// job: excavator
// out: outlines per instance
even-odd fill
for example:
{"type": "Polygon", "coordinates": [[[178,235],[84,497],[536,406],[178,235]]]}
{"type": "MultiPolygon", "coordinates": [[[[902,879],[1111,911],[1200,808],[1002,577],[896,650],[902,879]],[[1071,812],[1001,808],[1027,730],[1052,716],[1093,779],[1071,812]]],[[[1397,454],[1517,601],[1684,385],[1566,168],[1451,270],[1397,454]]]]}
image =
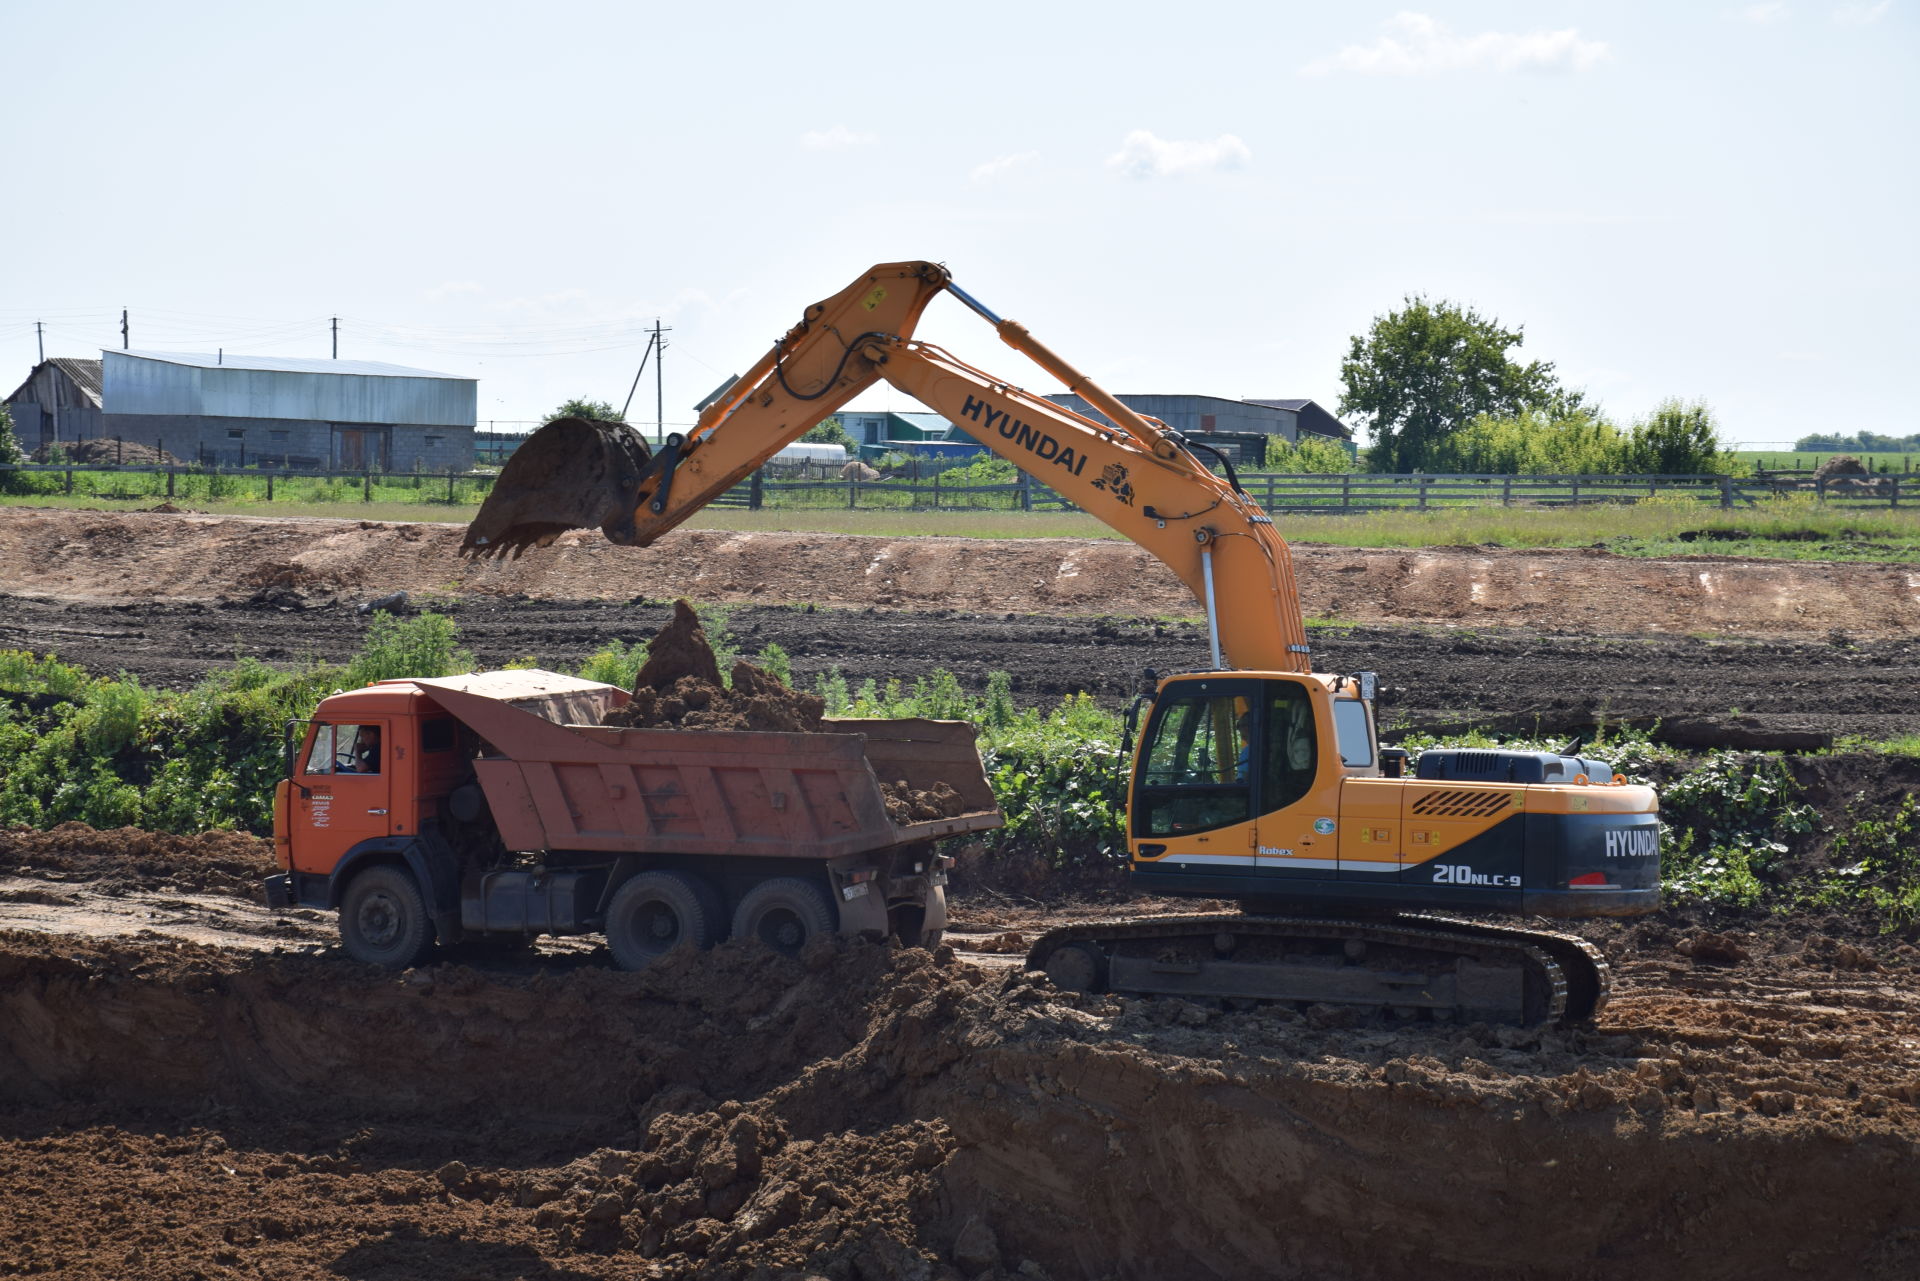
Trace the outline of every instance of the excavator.
{"type": "Polygon", "coordinates": [[[516,450],[468,530],[463,546],[476,555],[519,555],[573,529],[597,527],[612,543],[643,548],[746,478],[784,446],[882,380],[937,411],[975,440],[1152,553],[1187,584],[1204,611],[1211,652],[1205,669],[1152,677],[1151,704],[1136,706],[1127,824],[1131,888],[1144,895],[1238,901],[1239,913],[1147,916],[1057,928],[1034,941],[1027,963],[1069,989],[1382,1012],[1386,1017],[1535,1024],[1589,1021],[1608,999],[1609,969],[1597,949],[1573,934],[1485,918],[1623,918],[1659,907],[1658,798],[1597,760],[1551,752],[1429,749],[1408,774],[1409,753],[1379,746],[1375,673],[1316,673],[1289,549],[1220,450],[1129,408],[1032,336],[961,289],[943,265],[919,261],[879,264],[806,312],[750,369],[705,406],[690,431],[666,435],[657,450],[625,424],[559,418],[516,450]],[[925,307],[945,293],[1098,413],[1077,413],[912,336],[925,307]]]}

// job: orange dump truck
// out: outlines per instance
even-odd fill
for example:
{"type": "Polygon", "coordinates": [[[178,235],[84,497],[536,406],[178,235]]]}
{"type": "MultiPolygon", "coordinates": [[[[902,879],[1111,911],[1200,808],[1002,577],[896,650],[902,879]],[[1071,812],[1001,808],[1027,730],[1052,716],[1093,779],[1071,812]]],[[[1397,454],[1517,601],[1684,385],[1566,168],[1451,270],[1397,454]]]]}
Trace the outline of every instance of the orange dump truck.
{"type": "Polygon", "coordinates": [[[395,968],[416,964],[438,943],[473,940],[519,943],[541,934],[604,933],[617,964],[636,969],[680,943],[704,948],[729,937],[754,937],[789,953],[826,931],[898,936],[906,945],[933,946],[945,925],[946,858],[933,850],[937,838],[997,827],[1003,821],[986,782],[971,725],[959,721],[828,719],[821,734],[617,728],[600,723],[629,697],[619,688],[536,669],[433,679],[390,680],[328,697],[309,721],[288,726],[288,773],[275,794],[275,848],[282,872],[267,880],[269,905],[338,909],[343,946],[357,960],[395,968]],[[889,817],[882,782],[924,791],[943,781],[959,795],[956,816],[904,823],[889,817]]]}

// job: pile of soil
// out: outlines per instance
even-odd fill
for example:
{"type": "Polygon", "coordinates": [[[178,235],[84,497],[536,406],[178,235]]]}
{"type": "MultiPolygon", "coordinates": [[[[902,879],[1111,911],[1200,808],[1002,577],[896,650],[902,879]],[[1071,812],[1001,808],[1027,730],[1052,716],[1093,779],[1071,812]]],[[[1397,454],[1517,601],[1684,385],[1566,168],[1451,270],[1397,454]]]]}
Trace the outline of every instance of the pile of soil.
{"type": "Polygon", "coordinates": [[[101,831],[82,823],[68,822],[44,831],[16,827],[0,829],[0,873],[36,876],[45,879],[88,883],[97,891],[109,893],[157,886],[230,894],[264,903],[263,879],[277,871],[270,841],[235,831],[210,831],[192,836],[171,835],[127,827],[101,831]]]}
{"type": "Polygon", "coordinates": [[[731,690],[723,683],[715,655],[693,608],[683,599],[674,603],[673,617],[648,644],[648,657],[637,674],[630,703],[608,715],[605,724],[624,727],[819,733],[825,705],[821,696],[791,689],[770,672],[742,659],[733,666],[731,690]]]}
{"type": "Polygon", "coordinates": [[[936,782],[929,789],[914,789],[905,779],[892,782],[882,782],[880,786],[888,816],[898,825],[960,816],[969,812],[968,804],[951,785],[943,781],[936,782]]]}
{"type": "Polygon", "coordinates": [[[164,450],[136,441],[118,441],[107,437],[43,444],[33,452],[32,461],[43,464],[53,461],[53,451],[60,450],[64,460],[80,464],[142,466],[185,466],[184,461],[164,450]]]}

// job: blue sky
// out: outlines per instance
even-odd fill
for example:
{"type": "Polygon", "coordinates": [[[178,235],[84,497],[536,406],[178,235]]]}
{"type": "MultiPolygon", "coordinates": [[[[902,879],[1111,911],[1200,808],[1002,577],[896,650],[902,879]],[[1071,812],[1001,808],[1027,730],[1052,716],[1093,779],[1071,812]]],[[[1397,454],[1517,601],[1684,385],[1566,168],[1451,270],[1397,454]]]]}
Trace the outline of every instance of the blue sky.
{"type": "MultiPolygon", "coordinates": [[[[622,402],[654,318],[672,327],[664,365],[667,422],[765,349],[811,303],[877,261],[926,257],[1116,391],[1314,398],[1333,408],[1348,338],[1416,291],[1525,327],[1525,348],[1627,421],[1669,395],[1707,400],[1732,440],[1771,446],[1813,430],[1911,432],[1915,354],[1917,0],[1704,4],[1005,4],[882,6],[418,3],[25,5],[0,5],[8,103],[0,123],[11,181],[0,211],[0,381],[12,387],[34,363],[34,320],[46,322],[48,355],[97,355],[129,307],[135,348],[326,356],[330,316],[341,318],[341,354],[479,377],[481,420],[533,420],[572,394],[622,402]]],[[[954,302],[940,301],[920,333],[1039,391],[1050,384],[954,302]]],[[[873,392],[861,406],[913,408],[903,395],[873,392]]],[[[653,418],[651,370],[631,417],[653,418]]]]}

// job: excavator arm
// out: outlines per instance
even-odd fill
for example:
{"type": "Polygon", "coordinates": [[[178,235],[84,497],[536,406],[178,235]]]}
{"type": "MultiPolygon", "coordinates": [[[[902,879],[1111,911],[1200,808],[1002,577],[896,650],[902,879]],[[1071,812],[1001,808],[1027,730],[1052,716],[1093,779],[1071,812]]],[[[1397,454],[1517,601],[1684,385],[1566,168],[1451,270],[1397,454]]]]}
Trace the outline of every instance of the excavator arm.
{"type": "Polygon", "coordinates": [[[550,424],[517,450],[468,532],[466,546],[485,554],[543,545],[568,528],[598,526],[614,543],[647,546],[883,378],[940,413],[983,444],[1155,555],[1180,577],[1206,609],[1215,648],[1214,667],[1305,673],[1311,665],[1289,550],[1261,509],[1231,478],[1215,475],[1202,456],[1213,451],[1135,413],[1045,347],[1015,322],[1002,320],[953,284],[945,269],[929,262],[878,265],[832,297],[812,306],[757,364],[704,409],[691,432],[670,436],[656,453],[625,425],[563,420],[550,424]],[[1001,338],[1101,411],[1108,423],[1081,416],[911,337],[925,306],[941,291],[950,292],[994,326],[1001,338]]]}

